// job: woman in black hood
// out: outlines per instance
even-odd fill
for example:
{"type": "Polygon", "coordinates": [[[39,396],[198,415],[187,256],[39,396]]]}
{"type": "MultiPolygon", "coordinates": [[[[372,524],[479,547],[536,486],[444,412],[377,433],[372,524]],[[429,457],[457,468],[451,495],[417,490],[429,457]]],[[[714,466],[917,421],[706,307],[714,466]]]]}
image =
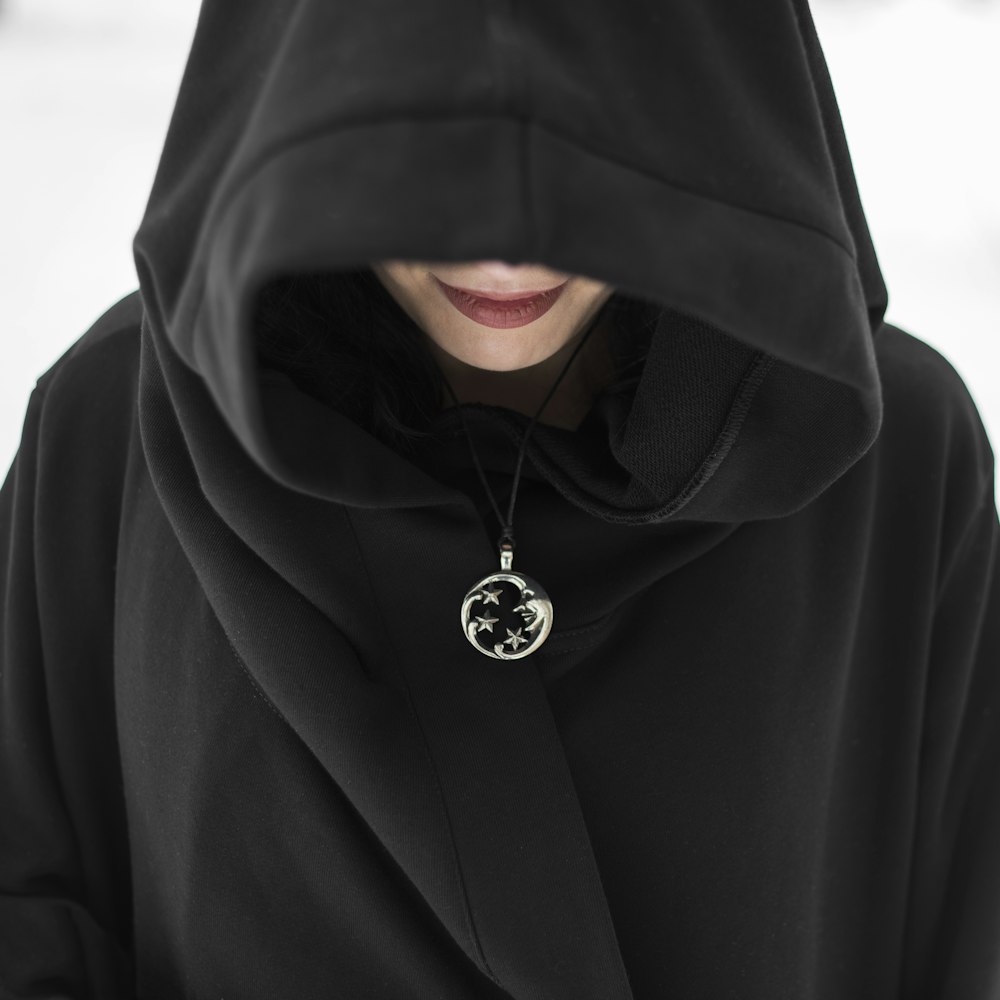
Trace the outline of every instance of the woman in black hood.
{"type": "Polygon", "coordinates": [[[660,998],[990,1000],[1000,995],[1000,579],[993,451],[967,387],[941,353],[884,320],[886,293],[861,207],[830,81],[805,0],[736,4],[554,2],[205,0],[153,189],[134,243],[139,288],[114,306],[38,379],[0,502],[3,531],[0,810],[0,994],[16,997],[656,1000],[660,998]],[[480,301],[501,291],[542,295],[515,308],[480,301]]]}

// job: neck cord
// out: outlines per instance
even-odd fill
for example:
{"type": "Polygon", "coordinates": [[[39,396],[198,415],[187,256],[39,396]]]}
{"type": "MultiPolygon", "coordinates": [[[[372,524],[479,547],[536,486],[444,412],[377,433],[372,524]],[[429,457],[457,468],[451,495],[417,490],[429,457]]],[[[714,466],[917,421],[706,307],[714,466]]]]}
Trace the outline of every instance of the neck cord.
{"type": "Polygon", "coordinates": [[[479,460],[462,406],[443,372],[442,379],[456,406],[477,472],[501,526],[498,542],[500,557],[500,570],[482,578],[467,592],[461,610],[462,631],[475,648],[486,655],[498,659],[517,659],[528,655],[544,642],[552,627],[553,613],[552,604],[543,588],[532,578],[512,568],[514,542],[513,515],[522,464],[529,436],[545,407],[596,325],[601,314],[600,310],[582,336],[527,427],[520,443],[506,520],[502,515],[479,460]],[[516,590],[515,600],[519,602],[509,612],[501,599],[512,585],[516,590]],[[508,632],[505,639],[496,642],[493,627],[498,624],[508,632]],[[492,608],[486,610],[486,604],[495,605],[497,618],[491,615],[492,608]],[[491,633],[489,639],[478,638],[483,631],[491,633]],[[473,614],[477,610],[483,611],[482,615],[473,614]]]}
{"type": "Polygon", "coordinates": [[[512,519],[522,464],[528,439],[539,417],[599,320],[600,312],[592,321],[577,344],[531,420],[520,443],[506,520],[503,516],[491,490],[473,444],[473,439],[464,412],[452,387],[442,372],[442,379],[457,408],[477,472],[501,526],[501,534],[498,540],[501,551],[506,550],[505,542],[509,544],[509,549],[513,550],[514,542],[512,519]]]}

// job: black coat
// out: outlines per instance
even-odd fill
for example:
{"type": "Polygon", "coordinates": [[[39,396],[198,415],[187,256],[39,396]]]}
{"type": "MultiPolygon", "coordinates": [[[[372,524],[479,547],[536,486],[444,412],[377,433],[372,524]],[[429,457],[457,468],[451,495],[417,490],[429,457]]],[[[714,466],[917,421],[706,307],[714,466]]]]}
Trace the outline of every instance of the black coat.
{"type": "MultiPolygon", "coordinates": [[[[0,996],[151,1000],[500,1000],[845,1000],[993,1000],[1000,995],[1000,607],[993,452],[967,387],[940,352],[883,320],[887,302],[823,58],[804,0],[607,3],[206,0],[154,186],[134,243],[138,285],[41,376],[28,405],[20,448],[0,495],[3,741],[0,750],[0,996]],[[578,433],[537,424],[517,504],[517,561],[553,598],[553,632],[535,653],[509,662],[480,655],[460,629],[459,605],[472,582],[497,568],[496,526],[461,437],[445,434],[426,462],[413,461],[255,357],[252,334],[255,294],[274,275],[388,259],[533,261],[598,279],[664,308],[633,393],[600,401],[578,433]]],[[[498,485],[508,480],[525,418],[503,407],[469,406],[475,439],[498,485]]]]}

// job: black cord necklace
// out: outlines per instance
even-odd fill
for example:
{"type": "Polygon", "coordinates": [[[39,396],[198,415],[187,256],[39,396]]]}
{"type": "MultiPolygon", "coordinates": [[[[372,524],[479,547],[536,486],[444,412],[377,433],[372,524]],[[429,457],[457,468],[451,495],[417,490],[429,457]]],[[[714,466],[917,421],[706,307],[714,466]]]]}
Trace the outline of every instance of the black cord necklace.
{"type": "Polygon", "coordinates": [[[513,514],[521,468],[529,436],[538,419],[601,316],[600,310],[579,341],[530,422],[520,443],[507,514],[504,518],[490,488],[476,452],[462,406],[442,371],[443,381],[457,408],[477,472],[502,528],[498,541],[501,569],[478,580],[467,592],[461,606],[461,628],[471,644],[484,655],[503,660],[523,658],[536,650],[550,634],[553,621],[553,605],[545,590],[531,577],[512,568],[514,541],[513,514]]]}

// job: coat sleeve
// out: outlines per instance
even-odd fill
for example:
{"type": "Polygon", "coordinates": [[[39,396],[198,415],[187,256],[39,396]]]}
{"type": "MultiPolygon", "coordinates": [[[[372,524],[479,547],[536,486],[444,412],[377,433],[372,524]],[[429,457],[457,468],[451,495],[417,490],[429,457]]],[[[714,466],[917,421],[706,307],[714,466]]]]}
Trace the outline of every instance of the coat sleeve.
{"type": "MultiPolygon", "coordinates": [[[[107,783],[107,733],[101,733],[109,713],[96,702],[99,693],[80,665],[106,653],[107,649],[85,650],[85,636],[71,615],[58,622],[39,610],[53,602],[39,585],[39,553],[73,525],[74,499],[71,493],[49,499],[48,508],[62,510],[66,522],[45,540],[46,527],[39,525],[39,473],[44,460],[45,394],[40,384],[29,398],[20,445],[0,491],[0,867],[0,998],[114,999],[128,995],[131,976],[121,903],[121,834],[110,827],[117,811],[96,788],[107,783]],[[77,655],[62,655],[63,650],[78,648],[77,655]]],[[[79,591],[80,612],[89,613],[86,593],[79,591]]],[[[57,579],[72,570],[58,566],[57,579]]],[[[76,578],[75,587],[84,589],[87,581],[76,578]]]]}
{"type": "Polygon", "coordinates": [[[904,1000],[998,1000],[1000,996],[1000,552],[1000,533],[991,468],[975,505],[967,504],[959,539],[942,559],[933,618],[919,772],[919,799],[911,874],[903,976],[904,1000]]]}

